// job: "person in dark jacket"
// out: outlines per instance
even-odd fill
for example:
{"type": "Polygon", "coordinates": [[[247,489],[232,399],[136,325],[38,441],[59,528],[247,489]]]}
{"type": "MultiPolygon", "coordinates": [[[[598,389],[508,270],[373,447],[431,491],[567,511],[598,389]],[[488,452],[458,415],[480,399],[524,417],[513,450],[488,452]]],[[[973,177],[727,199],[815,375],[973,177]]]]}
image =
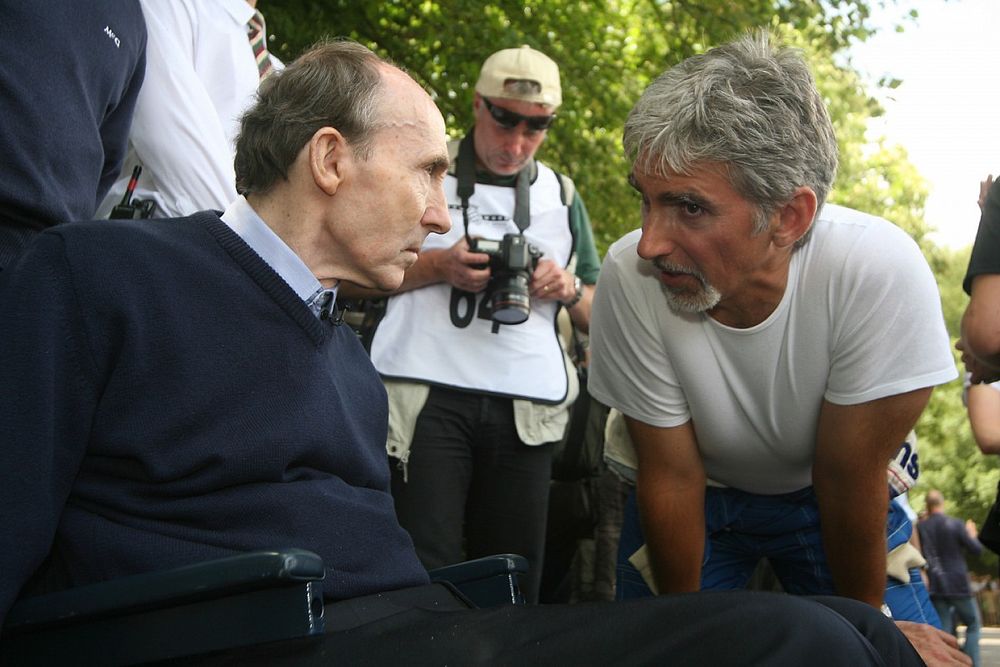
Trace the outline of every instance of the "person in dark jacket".
{"type": "Polygon", "coordinates": [[[29,240],[43,229],[68,221],[90,219],[123,167],[135,104],[144,79],[147,30],[138,0],[95,0],[86,4],[68,0],[55,0],[46,3],[0,2],[3,20],[0,24],[0,90],[4,91],[0,99],[0,156],[0,272],[11,265],[29,240]]]}
{"type": "Polygon", "coordinates": [[[938,490],[931,490],[927,493],[925,502],[928,516],[918,524],[921,546],[926,561],[931,600],[941,619],[944,630],[955,634],[958,619],[967,627],[963,651],[972,658],[974,665],[979,665],[979,638],[982,622],[976,599],[971,589],[965,553],[978,554],[983,550],[977,538],[976,523],[970,519],[965,522],[945,514],[943,494],[938,490]]]}

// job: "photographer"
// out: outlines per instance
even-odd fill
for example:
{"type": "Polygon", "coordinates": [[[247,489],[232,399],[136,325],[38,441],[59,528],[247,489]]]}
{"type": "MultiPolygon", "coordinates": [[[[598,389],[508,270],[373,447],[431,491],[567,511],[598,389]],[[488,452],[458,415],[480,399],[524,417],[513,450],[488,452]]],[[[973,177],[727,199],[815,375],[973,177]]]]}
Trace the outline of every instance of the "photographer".
{"type": "Polygon", "coordinates": [[[529,558],[530,572],[522,586],[529,601],[538,599],[553,441],[561,439],[578,389],[575,374],[568,367],[554,324],[559,307],[566,307],[576,327],[587,330],[593,286],[600,270],[587,212],[571,181],[534,159],[561,102],[558,66],[545,55],[526,46],[498,51],[486,60],[475,88],[473,131],[451,147],[452,165],[445,184],[453,226],[450,233],[426,241],[416,262],[388,306],[371,344],[371,358],[386,382],[390,398],[389,454],[393,459],[393,493],[400,522],[411,533],[424,566],[433,568],[492,553],[515,552],[529,558]],[[576,275],[567,268],[575,258],[576,275]]]}

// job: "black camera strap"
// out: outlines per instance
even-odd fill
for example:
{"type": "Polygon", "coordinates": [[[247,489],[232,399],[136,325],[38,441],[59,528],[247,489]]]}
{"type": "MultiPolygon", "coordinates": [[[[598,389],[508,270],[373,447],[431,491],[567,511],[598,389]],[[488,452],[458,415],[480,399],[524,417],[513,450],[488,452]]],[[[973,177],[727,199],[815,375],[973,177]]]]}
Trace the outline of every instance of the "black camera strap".
{"type": "Polygon", "coordinates": [[[460,142],[457,156],[455,173],[457,180],[457,194],[460,200],[466,239],[470,244],[468,211],[469,201],[475,190],[475,156],[472,130],[460,142]]]}
{"type": "MultiPolygon", "coordinates": [[[[456,193],[460,199],[466,240],[471,245],[473,241],[469,234],[469,219],[468,214],[469,202],[475,191],[476,177],[476,158],[474,144],[474,127],[460,142],[456,158],[455,175],[457,182],[456,193]]],[[[515,183],[515,205],[513,215],[513,220],[522,236],[530,223],[530,189],[534,164],[533,160],[528,165],[517,173],[515,183]]],[[[453,325],[460,328],[468,326],[473,316],[475,295],[453,287],[450,301],[450,314],[453,325]]],[[[492,321],[492,333],[498,333],[500,325],[498,321],[492,321]]],[[[488,300],[485,296],[480,303],[481,307],[485,306],[488,300]]]]}
{"type": "Polygon", "coordinates": [[[460,142],[456,159],[457,194],[460,199],[467,233],[468,229],[468,221],[466,212],[468,208],[469,201],[475,190],[475,155],[472,131],[470,132],[460,142]]]}
{"type": "MultiPolygon", "coordinates": [[[[460,199],[466,238],[470,241],[468,212],[469,202],[475,191],[476,177],[475,167],[476,161],[473,137],[474,133],[474,128],[460,142],[456,160],[457,195],[460,199]]],[[[522,234],[530,224],[530,190],[532,173],[534,169],[534,160],[530,164],[517,173],[515,185],[515,205],[513,215],[513,221],[522,234]]]]}
{"type": "Polygon", "coordinates": [[[522,234],[530,224],[530,179],[531,165],[524,167],[518,174],[515,189],[515,207],[513,217],[514,223],[522,234]]]}

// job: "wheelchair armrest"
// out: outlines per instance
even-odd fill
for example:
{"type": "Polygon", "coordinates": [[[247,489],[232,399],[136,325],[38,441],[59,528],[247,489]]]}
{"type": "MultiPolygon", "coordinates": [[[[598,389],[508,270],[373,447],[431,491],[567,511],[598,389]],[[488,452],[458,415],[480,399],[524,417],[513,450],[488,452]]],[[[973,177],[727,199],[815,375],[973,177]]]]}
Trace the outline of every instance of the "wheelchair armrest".
{"type": "Polygon", "coordinates": [[[18,664],[88,663],[125,664],[177,657],[266,641],[323,633],[323,595],[318,583],[325,575],[321,557],[305,550],[290,550],[247,553],[160,572],[146,573],[18,600],[11,609],[3,626],[0,654],[3,663],[18,664]]]}
{"type": "Polygon", "coordinates": [[[524,557],[512,554],[500,554],[463,562],[428,571],[432,581],[442,581],[450,583],[478,607],[484,608],[512,604],[524,604],[524,598],[519,589],[517,575],[527,573],[529,564],[524,557]]]}

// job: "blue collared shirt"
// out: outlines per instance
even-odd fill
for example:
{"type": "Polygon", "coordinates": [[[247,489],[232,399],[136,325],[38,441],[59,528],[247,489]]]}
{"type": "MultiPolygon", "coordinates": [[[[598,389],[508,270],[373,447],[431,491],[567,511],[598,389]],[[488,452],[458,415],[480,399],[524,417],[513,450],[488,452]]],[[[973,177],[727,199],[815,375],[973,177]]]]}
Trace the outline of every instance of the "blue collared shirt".
{"type": "Polygon", "coordinates": [[[327,288],[322,285],[303,262],[261,218],[241,194],[228,207],[220,218],[236,233],[286,282],[314,313],[317,317],[321,317],[324,311],[328,317],[332,314],[336,300],[337,287],[327,288]]]}

